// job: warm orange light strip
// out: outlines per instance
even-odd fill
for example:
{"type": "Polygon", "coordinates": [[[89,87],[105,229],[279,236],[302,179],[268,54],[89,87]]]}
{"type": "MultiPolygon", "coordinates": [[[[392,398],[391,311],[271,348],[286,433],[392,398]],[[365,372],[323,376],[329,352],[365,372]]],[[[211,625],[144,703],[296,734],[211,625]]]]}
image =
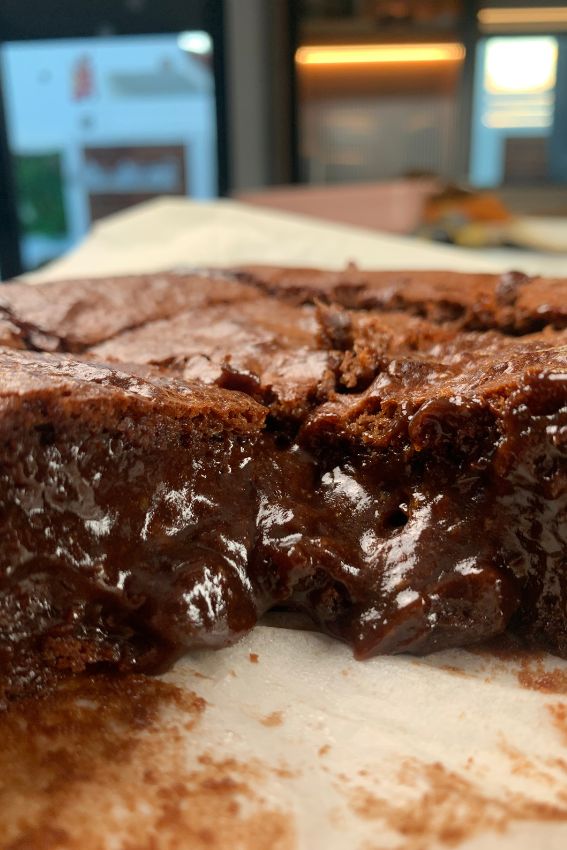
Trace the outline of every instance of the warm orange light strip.
{"type": "Polygon", "coordinates": [[[477,15],[480,24],[487,26],[519,24],[523,25],[554,24],[567,24],[567,9],[559,7],[533,7],[531,8],[491,8],[481,9],[477,15]]]}
{"type": "Polygon", "coordinates": [[[465,53],[463,45],[458,43],[431,43],[429,44],[345,45],[307,46],[298,48],[295,55],[295,59],[298,64],[307,66],[338,65],[377,64],[386,63],[420,63],[453,62],[463,60],[465,53]]]}

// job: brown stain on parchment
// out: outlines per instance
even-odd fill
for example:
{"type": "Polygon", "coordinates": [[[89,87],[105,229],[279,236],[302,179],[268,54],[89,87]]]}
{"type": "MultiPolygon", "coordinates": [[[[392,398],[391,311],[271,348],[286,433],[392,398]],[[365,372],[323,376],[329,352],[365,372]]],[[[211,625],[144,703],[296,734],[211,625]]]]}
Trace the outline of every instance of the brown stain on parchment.
{"type": "Polygon", "coordinates": [[[559,668],[546,669],[542,661],[538,660],[522,659],[517,675],[518,681],[521,686],[528,689],[550,694],[567,694],[567,669],[559,668]]]}
{"type": "Polygon", "coordinates": [[[283,724],[284,720],[283,711],[276,711],[264,716],[260,720],[261,724],[269,728],[279,727],[283,724]]]}
{"type": "MultiPolygon", "coordinates": [[[[466,652],[471,655],[475,655],[487,662],[496,662],[499,668],[506,670],[516,676],[519,685],[524,688],[542,693],[567,695],[567,667],[563,666],[549,667],[549,658],[544,651],[527,648],[517,636],[505,634],[474,647],[467,647],[466,652]]],[[[459,669],[445,665],[442,669],[457,673],[459,669]]]]}
{"type": "Polygon", "coordinates": [[[196,751],[203,749],[197,726],[207,704],[197,695],[157,679],[130,676],[117,679],[102,677],[72,679],[45,697],[16,702],[0,718],[0,850],[106,850],[111,845],[118,850],[269,850],[290,850],[295,846],[294,825],[289,814],[267,803],[261,793],[269,771],[260,763],[247,763],[216,757],[214,753],[191,754],[187,741],[194,735],[196,751]]]}
{"type": "MultiPolygon", "coordinates": [[[[541,789],[541,797],[507,791],[492,795],[487,793],[481,778],[473,776],[474,762],[467,763],[461,772],[452,771],[440,762],[422,763],[415,759],[406,760],[399,767],[395,777],[402,794],[395,797],[378,793],[366,784],[350,788],[347,793],[351,810],[364,820],[380,823],[382,830],[388,830],[393,836],[392,850],[429,850],[433,847],[457,848],[480,834],[503,834],[514,824],[530,821],[567,826],[567,759],[558,754],[554,756],[529,756],[503,739],[498,748],[510,763],[510,773],[527,779],[541,789]]],[[[468,653],[478,656],[481,662],[480,671],[473,671],[473,676],[495,669],[505,671],[514,677],[522,688],[546,695],[567,695],[567,670],[564,665],[551,666],[552,661],[545,652],[526,649],[518,639],[508,635],[486,645],[467,649],[468,653]]],[[[567,747],[567,702],[558,702],[544,706],[563,744],[567,747]]],[[[441,670],[454,675],[469,675],[467,670],[461,670],[457,665],[442,665],[441,670]]],[[[377,850],[382,844],[371,843],[373,850],[377,850]]]]}
{"type": "Polygon", "coordinates": [[[546,705],[547,710],[556,729],[560,736],[562,743],[567,747],[567,703],[559,702],[557,703],[546,705]]]}
{"type": "Polygon", "coordinates": [[[452,675],[469,678],[470,674],[465,670],[460,668],[455,665],[443,664],[440,669],[452,675]]]}
{"type": "Polygon", "coordinates": [[[567,761],[559,756],[550,757],[540,756],[531,756],[514,746],[510,742],[503,738],[500,743],[499,748],[510,764],[510,774],[521,776],[544,787],[544,786],[553,790],[557,799],[563,802],[567,802],[567,761]]]}
{"type": "Polygon", "coordinates": [[[481,785],[461,774],[451,770],[439,762],[423,763],[413,758],[403,762],[397,773],[397,782],[405,789],[402,800],[398,794],[396,799],[387,798],[365,787],[357,786],[348,791],[349,803],[352,811],[362,819],[380,824],[381,831],[386,829],[395,836],[395,843],[387,845],[394,850],[430,850],[436,846],[454,848],[482,833],[503,833],[514,823],[528,821],[567,823],[567,803],[558,802],[548,803],[529,798],[521,794],[508,793],[499,798],[484,792],[481,785]],[[404,793],[411,788],[411,794],[404,793]]]}

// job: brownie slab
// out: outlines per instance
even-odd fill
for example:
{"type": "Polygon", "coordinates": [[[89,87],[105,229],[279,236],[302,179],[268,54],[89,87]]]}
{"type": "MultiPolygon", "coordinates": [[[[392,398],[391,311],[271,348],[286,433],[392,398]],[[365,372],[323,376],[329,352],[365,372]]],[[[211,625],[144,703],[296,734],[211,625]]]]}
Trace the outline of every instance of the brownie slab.
{"type": "MultiPolygon", "coordinates": [[[[478,337],[466,334],[416,353],[393,355],[364,392],[343,394],[316,409],[305,421],[299,441],[328,465],[327,479],[344,499],[353,493],[352,516],[366,514],[366,527],[359,528],[360,578],[353,580],[340,569],[332,577],[350,591],[338,621],[335,600],[330,614],[320,603],[318,617],[329,631],[348,632],[359,655],[403,650],[422,652],[493,635],[508,625],[563,655],[567,652],[567,571],[567,333],[559,332],[504,342],[489,335],[480,351],[478,337]],[[383,510],[367,497],[376,481],[381,481],[383,510]],[[351,457],[349,477],[345,479],[344,457],[351,457]]],[[[321,583],[329,585],[330,571],[321,583]]]]}
{"type": "Polygon", "coordinates": [[[66,672],[88,668],[160,670],[187,648],[225,645],[243,635],[271,607],[302,610],[323,630],[350,644],[359,658],[379,652],[422,652],[469,644],[510,629],[567,657],[567,375],[566,282],[508,276],[421,273],[256,269],[27,286],[19,283],[0,287],[0,521],[0,688],[6,697],[66,672]]]}
{"type": "Polygon", "coordinates": [[[126,331],[89,350],[90,356],[110,360],[159,366],[182,378],[238,390],[243,388],[255,398],[270,407],[271,413],[279,418],[299,421],[318,400],[326,399],[334,385],[333,369],[337,359],[321,340],[322,330],[317,311],[313,306],[294,306],[283,303],[275,305],[273,299],[258,294],[256,299],[239,303],[237,308],[227,309],[227,305],[201,306],[178,314],[174,319],[147,323],[142,327],[126,331]]]}
{"type": "Polygon", "coordinates": [[[264,410],[243,395],[163,380],[150,381],[104,367],[67,359],[0,349],[0,666],[5,694],[47,679],[56,672],[103,664],[125,669],[156,670],[169,663],[184,646],[226,643],[251,627],[257,618],[251,578],[238,572],[254,537],[254,500],[249,497],[250,471],[246,469],[264,421],[264,410]]]}
{"type": "Polygon", "coordinates": [[[256,286],[262,291],[295,303],[310,303],[317,300],[333,302],[352,309],[396,310],[423,317],[435,323],[452,323],[460,329],[479,330],[497,329],[505,333],[516,334],[535,332],[549,325],[558,328],[567,327],[567,300],[565,296],[565,280],[529,276],[518,272],[500,274],[470,274],[446,271],[365,271],[351,265],[342,271],[332,272],[306,268],[284,268],[264,266],[251,266],[233,270],[236,279],[256,286]]]}
{"type": "Polygon", "coordinates": [[[10,283],[0,286],[0,318],[18,327],[27,347],[37,350],[79,352],[127,329],[141,326],[147,322],[173,317],[179,312],[202,306],[223,303],[239,303],[256,298],[257,294],[251,286],[234,282],[228,287],[223,277],[209,276],[205,282],[199,274],[164,273],[100,279],[96,278],[50,282],[39,286],[22,283],[10,283]]]}

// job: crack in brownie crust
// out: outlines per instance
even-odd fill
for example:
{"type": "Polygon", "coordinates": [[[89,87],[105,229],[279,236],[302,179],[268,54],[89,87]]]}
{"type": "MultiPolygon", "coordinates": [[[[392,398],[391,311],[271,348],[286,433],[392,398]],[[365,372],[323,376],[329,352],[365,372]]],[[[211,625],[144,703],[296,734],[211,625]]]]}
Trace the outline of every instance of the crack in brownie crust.
{"type": "Polygon", "coordinates": [[[227,645],[249,630],[264,612],[276,606],[306,612],[321,629],[351,644],[359,658],[382,652],[423,652],[471,643],[510,629],[567,657],[567,282],[512,274],[500,276],[425,272],[326,272],[255,268],[219,273],[170,274],[28,286],[17,282],[0,288],[0,650],[0,695],[8,698],[67,672],[99,667],[152,672],[166,667],[186,648],[227,645]]]}
{"type": "Polygon", "coordinates": [[[309,303],[318,299],[339,304],[352,309],[400,310],[426,318],[435,323],[452,322],[461,329],[482,330],[495,329],[514,335],[538,331],[547,326],[562,328],[567,327],[567,308],[564,279],[530,277],[518,272],[510,272],[502,275],[486,274],[471,274],[443,271],[362,271],[352,265],[342,272],[326,272],[308,268],[286,269],[264,266],[252,266],[234,270],[236,279],[252,284],[267,293],[297,303],[309,303]]]}
{"type": "Polygon", "coordinates": [[[0,314],[20,328],[28,347],[36,350],[80,352],[123,331],[141,326],[147,322],[174,317],[177,313],[206,305],[240,303],[258,296],[250,286],[235,283],[228,288],[225,280],[213,276],[204,283],[200,275],[166,273],[159,275],[145,275],[113,278],[55,282],[38,287],[19,284],[6,284],[0,287],[0,314]]]}

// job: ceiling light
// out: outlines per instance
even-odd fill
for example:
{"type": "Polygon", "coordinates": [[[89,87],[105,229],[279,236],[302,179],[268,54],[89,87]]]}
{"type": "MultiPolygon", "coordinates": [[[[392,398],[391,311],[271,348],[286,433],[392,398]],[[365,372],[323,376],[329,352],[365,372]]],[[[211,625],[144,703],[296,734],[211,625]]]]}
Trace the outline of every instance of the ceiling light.
{"type": "Polygon", "coordinates": [[[552,37],[535,36],[531,37],[500,38],[496,37],[487,39],[485,64],[484,68],[485,88],[488,92],[496,94],[523,94],[551,91],[555,87],[558,52],[557,40],[552,37]]]}
{"type": "Polygon", "coordinates": [[[311,66],[378,64],[385,63],[428,63],[461,61],[464,57],[465,51],[463,45],[458,43],[431,43],[427,44],[345,45],[305,46],[298,49],[295,55],[296,62],[300,65],[311,66]]]}
{"type": "Polygon", "coordinates": [[[184,51],[200,55],[207,55],[212,53],[213,44],[211,36],[206,31],[189,31],[181,32],[177,38],[177,44],[180,49],[184,51]]]}
{"type": "Polygon", "coordinates": [[[564,28],[567,24],[567,7],[535,7],[529,8],[489,8],[481,9],[477,14],[478,21],[482,28],[506,27],[542,27],[551,28],[555,27],[564,28]]]}

